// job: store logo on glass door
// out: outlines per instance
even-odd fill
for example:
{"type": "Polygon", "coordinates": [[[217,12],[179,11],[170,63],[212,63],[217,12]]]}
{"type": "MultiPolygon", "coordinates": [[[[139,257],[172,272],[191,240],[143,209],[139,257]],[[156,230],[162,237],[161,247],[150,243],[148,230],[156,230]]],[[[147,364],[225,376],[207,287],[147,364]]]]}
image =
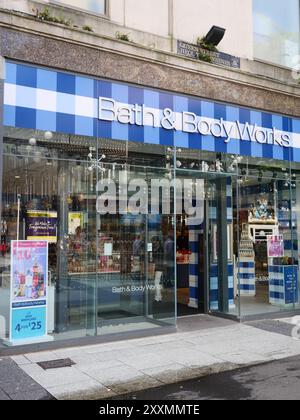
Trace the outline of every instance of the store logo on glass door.
{"type": "Polygon", "coordinates": [[[227,121],[222,118],[218,119],[209,118],[197,115],[192,112],[176,112],[170,108],[161,109],[148,107],[144,105],[133,105],[120,103],[110,98],[99,97],[99,120],[143,127],[161,128],[191,134],[198,134],[202,136],[211,136],[222,139],[226,144],[233,140],[254,142],[260,144],[274,145],[286,148],[292,147],[292,138],[290,133],[279,130],[275,127],[271,128],[267,128],[261,127],[257,124],[252,124],[248,123],[244,124],[239,121],[227,121]]]}

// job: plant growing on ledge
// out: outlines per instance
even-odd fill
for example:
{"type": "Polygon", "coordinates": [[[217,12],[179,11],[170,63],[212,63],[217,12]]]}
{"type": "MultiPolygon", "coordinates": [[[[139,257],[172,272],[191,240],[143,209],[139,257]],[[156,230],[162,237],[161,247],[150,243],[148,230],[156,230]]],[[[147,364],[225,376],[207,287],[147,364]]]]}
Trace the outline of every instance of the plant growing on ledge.
{"type": "Polygon", "coordinates": [[[86,25],[82,27],[83,30],[89,32],[94,32],[94,30],[92,29],[93,28],[87,25],[86,25]]]}
{"type": "Polygon", "coordinates": [[[214,44],[208,43],[205,41],[205,37],[199,37],[197,40],[197,45],[203,49],[204,49],[211,52],[218,52],[218,50],[214,44]]]}
{"type": "Polygon", "coordinates": [[[208,54],[201,51],[199,51],[198,54],[198,59],[201,61],[207,62],[208,63],[212,63],[212,57],[208,54]]]}
{"type": "Polygon", "coordinates": [[[59,17],[53,16],[50,11],[49,8],[45,8],[44,10],[40,12],[38,9],[33,9],[34,12],[37,19],[49,22],[61,24],[69,27],[70,25],[71,27],[71,20],[68,20],[63,17],[64,16],[59,17]]]}
{"type": "Polygon", "coordinates": [[[129,34],[122,33],[118,31],[116,33],[116,39],[127,42],[132,42],[129,36],[129,34]]]}

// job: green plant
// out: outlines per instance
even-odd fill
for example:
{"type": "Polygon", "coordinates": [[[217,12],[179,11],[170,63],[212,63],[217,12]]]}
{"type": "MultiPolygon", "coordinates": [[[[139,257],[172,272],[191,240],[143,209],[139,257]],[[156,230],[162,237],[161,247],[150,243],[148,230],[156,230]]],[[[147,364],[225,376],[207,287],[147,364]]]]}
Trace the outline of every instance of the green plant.
{"type": "Polygon", "coordinates": [[[34,10],[36,14],[36,17],[37,19],[49,22],[61,24],[67,26],[71,26],[71,20],[66,19],[62,16],[58,17],[52,15],[49,9],[50,8],[45,8],[44,10],[40,12],[38,9],[34,10]]]}
{"type": "Polygon", "coordinates": [[[214,45],[210,43],[206,43],[204,37],[199,37],[197,40],[197,45],[206,50],[213,52],[218,52],[218,50],[215,45],[214,45]]]}
{"type": "Polygon", "coordinates": [[[87,25],[85,25],[81,28],[85,31],[90,32],[94,32],[94,30],[92,29],[93,28],[87,25]]]}
{"type": "Polygon", "coordinates": [[[208,63],[212,63],[212,57],[208,54],[201,51],[199,51],[198,54],[198,59],[201,61],[207,62],[208,63]]]}
{"type": "Polygon", "coordinates": [[[129,35],[129,34],[122,33],[118,31],[117,33],[116,31],[116,39],[127,42],[131,42],[129,35]]]}

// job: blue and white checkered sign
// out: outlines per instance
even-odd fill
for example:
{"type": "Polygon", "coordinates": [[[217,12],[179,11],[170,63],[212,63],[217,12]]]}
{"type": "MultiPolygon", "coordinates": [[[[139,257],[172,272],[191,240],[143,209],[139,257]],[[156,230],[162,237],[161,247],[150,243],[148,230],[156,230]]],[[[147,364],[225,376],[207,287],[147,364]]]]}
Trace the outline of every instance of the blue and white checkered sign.
{"type": "Polygon", "coordinates": [[[180,147],[264,158],[270,158],[300,162],[300,120],[259,111],[185,96],[91,78],[23,64],[7,62],[4,96],[4,126],[42,130],[78,135],[180,147]],[[116,119],[112,121],[101,119],[99,111],[100,105],[99,98],[111,98],[119,109],[138,106],[145,111],[143,123],[139,124],[138,119],[124,123],[124,111],[122,121],[116,119]],[[279,137],[290,138],[289,146],[280,145],[278,141],[269,142],[269,135],[266,139],[264,129],[272,137],[274,129],[279,137]],[[173,111],[174,127],[167,127],[161,123],[166,110],[173,111]],[[184,129],[178,118],[184,114],[186,118],[186,127],[192,128],[193,115],[197,116],[195,132],[184,129]],[[204,133],[207,127],[211,129],[204,133]]]}

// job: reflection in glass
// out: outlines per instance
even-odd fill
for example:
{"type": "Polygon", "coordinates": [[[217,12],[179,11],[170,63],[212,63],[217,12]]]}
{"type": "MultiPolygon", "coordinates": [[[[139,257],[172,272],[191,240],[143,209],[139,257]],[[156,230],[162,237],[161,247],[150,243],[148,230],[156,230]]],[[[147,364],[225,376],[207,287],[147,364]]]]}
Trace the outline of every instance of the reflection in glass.
{"type": "Polygon", "coordinates": [[[7,321],[6,336],[9,327],[10,253],[10,242],[15,239],[26,240],[41,238],[49,242],[49,312],[48,319],[49,333],[54,335],[55,339],[64,339],[145,330],[175,324],[175,269],[174,254],[175,244],[174,209],[171,205],[169,214],[153,216],[147,214],[135,216],[129,213],[100,215],[97,211],[98,183],[104,179],[114,179],[119,186],[118,180],[125,168],[130,179],[141,179],[149,185],[153,177],[169,178],[172,171],[159,168],[143,167],[135,164],[146,160],[164,163],[165,155],[164,148],[158,147],[153,156],[139,154],[125,142],[119,142],[99,140],[99,149],[95,139],[54,133],[50,134],[32,130],[18,130],[7,128],[5,134],[4,156],[3,205],[1,228],[0,283],[0,313],[7,321]],[[18,200],[20,200],[20,216],[18,219],[18,200]],[[41,226],[47,226],[46,231],[39,230],[41,226]],[[90,163],[94,159],[95,165],[90,163]]]}
{"type": "Polygon", "coordinates": [[[299,0],[288,0],[284,1],[278,0],[253,0],[254,26],[254,52],[255,58],[281,65],[291,67],[299,62],[296,61],[300,51],[300,39],[299,35],[300,31],[300,23],[299,0]]]}
{"type": "Polygon", "coordinates": [[[101,14],[105,14],[105,1],[107,0],[56,0],[71,7],[82,9],[93,12],[101,14]]]}
{"type": "Polygon", "coordinates": [[[241,233],[239,247],[239,271],[241,306],[241,316],[259,315],[293,309],[295,304],[298,300],[298,259],[294,256],[299,244],[293,238],[297,229],[297,221],[292,212],[292,193],[296,186],[294,179],[284,162],[276,161],[263,161],[258,163],[253,159],[244,158],[239,168],[241,175],[239,183],[238,200],[239,225],[241,233]]]}

